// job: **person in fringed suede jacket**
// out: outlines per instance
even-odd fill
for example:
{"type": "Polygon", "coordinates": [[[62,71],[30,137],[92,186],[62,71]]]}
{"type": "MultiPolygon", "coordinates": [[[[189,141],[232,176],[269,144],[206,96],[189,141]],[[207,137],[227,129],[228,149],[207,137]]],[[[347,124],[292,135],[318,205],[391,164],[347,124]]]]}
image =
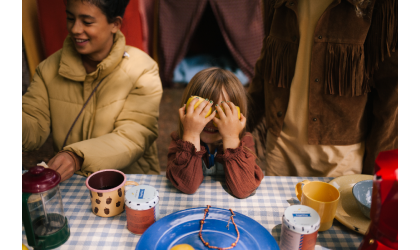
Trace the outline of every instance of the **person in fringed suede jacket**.
{"type": "Polygon", "coordinates": [[[333,177],[360,173],[373,174],[375,158],[380,151],[398,148],[398,62],[397,35],[398,13],[396,0],[276,0],[265,0],[263,4],[265,35],[261,54],[256,64],[255,75],[249,87],[250,100],[249,104],[248,131],[252,131],[259,125],[265,115],[267,134],[265,145],[267,165],[266,175],[319,176],[329,176],[333,177]]]}

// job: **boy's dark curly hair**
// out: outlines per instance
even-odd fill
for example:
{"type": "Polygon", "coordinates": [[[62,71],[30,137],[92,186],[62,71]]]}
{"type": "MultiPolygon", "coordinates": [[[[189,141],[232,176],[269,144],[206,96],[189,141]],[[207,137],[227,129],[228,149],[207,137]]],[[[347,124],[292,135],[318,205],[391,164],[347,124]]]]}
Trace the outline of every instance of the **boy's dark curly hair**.
{"type": "MultiPolygon", "coordinates": [[[[125,12],[125,10],[130,0],[79,0],[81,1],[90,3],[98,7],[104,14],[107,18],[108,23],[113,23],[111,22],[115,21],[115,18],[119,16],[122,18],[125,12]]],[[[66,5],[68,1],[77,1],[75,0],[64,0],[64,1],[66,5]]]]}

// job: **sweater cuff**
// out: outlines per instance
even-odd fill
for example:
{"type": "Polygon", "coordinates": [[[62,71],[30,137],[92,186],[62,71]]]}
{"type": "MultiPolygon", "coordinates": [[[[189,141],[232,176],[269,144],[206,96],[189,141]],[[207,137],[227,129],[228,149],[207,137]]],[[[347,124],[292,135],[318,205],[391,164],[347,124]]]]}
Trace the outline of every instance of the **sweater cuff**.
{"type": "Polygon", "coordinates": [[[242,140],[240,144],[237,148],[228,148],[221,153],[222,154],[217,154],[216,158],[223,160],[225,162],[231,160],[232,158],[236,158],[243,153],[244,150],[242,144],[242,140]]]}
{"type": "Polygon", "coordinates": [[[200,151],[197,151],[195,147],[192,143],[188,141],[184,141],[181,139],[180,139],[176,141],[176,143],[181,150],[187,152],[192,154],[190,155],[201,157],[206,153],[205,147],[201,145],[200,146],[200,151]]]}
{"type": "Polygon", "coordinates": [[[61,151],[57,153],[66,153],[71,156],[75,164],[75,169],[74,173],[75,172],[79,170],[81,170],[81,167],[83,163],[84,159],[74,153],[70,151],[64,150],[61,151]]]}

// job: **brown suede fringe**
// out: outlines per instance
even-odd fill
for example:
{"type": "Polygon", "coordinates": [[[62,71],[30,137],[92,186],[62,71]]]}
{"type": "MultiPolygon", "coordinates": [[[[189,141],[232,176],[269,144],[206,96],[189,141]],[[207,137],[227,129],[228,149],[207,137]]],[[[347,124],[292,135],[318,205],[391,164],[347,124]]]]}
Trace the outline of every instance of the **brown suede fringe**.
{"type": "MultiPolygon", "coordinates": [[[[377,0],[373,8],[367,8],[366,11],[373,11],[370,30],[367,35],[365,43],[360,45],[346,44],[336,44],[332,43],[327,45],[324,93],[342,96],[359,96],[369,93],[374,85],[374,81],[369,81],[373,74],[378,67],[379,63],[397,49],[398,31],[398,15],[397,0],[377,0]]],[[[298,44],[282,40],[271,36],[267,36],[264,41],[265,47],[264,74],[264,78],[269,80],[269,84],[275,84],[279,87],[285,88],[289,88],[294,75],[298,48],[298,44]]],[[[285,2],[280,0],[278,1],[269,1],[270,8],[266,9],[264,17],[266,23],[271,23],[272,16],[274,11],[273,6],[277,7],[285,2]]]]}
{"type": "Polygon", "coordinates": [[[365,94],[370,91],[367,80],[364,79],[364,54],[363,45],[341,44],[333,44],[329,43],[327,46],[326,65],[325,70],[325,82],[324,93],[342,96],[349,95],[351,92],[351,96],[359,96],[365,94]]]}
{"type": "Polygon", "coordinates": [[[269,80],[269,84],[277,84],[278,87],[289,88],[294,75],[297,55],[298,49],[298,44],[281,40],[268,35],[265,42],[266,50],[265,52],[266,54],[264,65],[265,65],[264,70],[264,78],[269,80]]]}
{"type": "Polygon", "coordinates": [[[326,78],[324,92],[327,94],[337,94],[341,96],[349,95],[354,96],[359,96],[368,93],[374,85],[374,81],[369,81],[381,61],[384,61],[387,56],[391,56],[391,52],[395,52],[397,48],[398,29],[397,0],[378,0],[375,4],[372,17],[371,26],[364,45],[334,44],[328,44],[326,60],[326,69],[325,76],[326,78]]]}
{"type": "MultiPolygon", "coordinates": [[[[371,27],[367,36],[365,44],[366,70],[368,77],[372,76],[374,71],[378,68],[379,63],[384,60],[386,56],[391,56],[391,52],[395,52],[398,47],[398,4],[397,0],[377,0],[375,4],[372,18],[371,27]]],[[[370,82],[374,85],[373,81],[370,82]]]]}

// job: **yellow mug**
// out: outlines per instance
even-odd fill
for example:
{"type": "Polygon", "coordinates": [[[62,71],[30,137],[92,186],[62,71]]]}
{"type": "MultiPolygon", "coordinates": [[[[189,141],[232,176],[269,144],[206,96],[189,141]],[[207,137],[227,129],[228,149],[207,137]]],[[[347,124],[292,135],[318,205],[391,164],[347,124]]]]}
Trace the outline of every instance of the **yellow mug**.
{"type": "Polygon", "coordinates": [[[338,202],[340,198],[340,193],[337,188],[330,184],[325,182],[304,180],[304,181],[298,183],[295,188],[296,195],[302,205],[308,206],[314,209],[319,214],[321,221],[319,231],[326,231],[331,227],[336,213],[338,202]]]}

